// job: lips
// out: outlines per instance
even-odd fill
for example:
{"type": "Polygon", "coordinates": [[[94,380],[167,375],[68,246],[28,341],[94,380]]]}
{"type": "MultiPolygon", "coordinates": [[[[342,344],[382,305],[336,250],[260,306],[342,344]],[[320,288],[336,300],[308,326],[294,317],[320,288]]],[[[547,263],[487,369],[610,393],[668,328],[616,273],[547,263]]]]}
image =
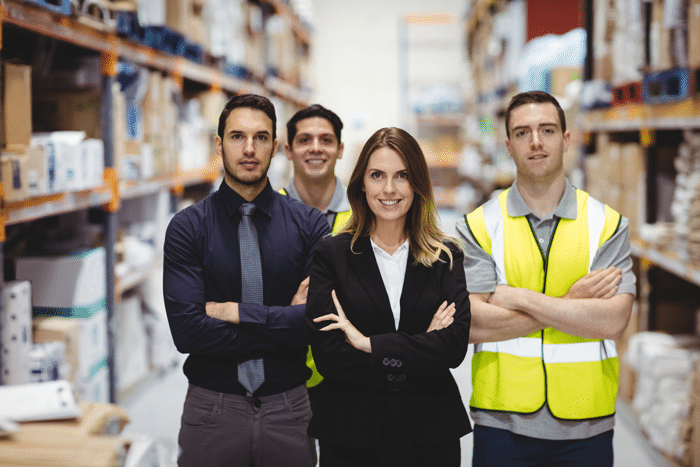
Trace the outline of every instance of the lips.
{"type": "Polygon", "coordinates": [[[241,161],[240,165],[245,169],[248,170],[253,170],[257,168],[259,164],[258,162],[253,160],[248,160],[250,161],[241,161]]]}
{"type": "Polygon", "coordinates": [[[327,161],[324,159],[309,159],[305,160],[306,163],[312,165],[321,165],[325,163],[327,161]]]}
{"type": "Polygon", "coordinates": [[[529,160],[541,160],[546,158],[548,156],[544,154],[537,154],[532,156],[531,157],[530,155],[529,160]]]}
{"type": "Polygon", "coordinates": [[[400,200],[380,200],[380,203],[386,206],[393,206],[399,203],[400,200]]]}

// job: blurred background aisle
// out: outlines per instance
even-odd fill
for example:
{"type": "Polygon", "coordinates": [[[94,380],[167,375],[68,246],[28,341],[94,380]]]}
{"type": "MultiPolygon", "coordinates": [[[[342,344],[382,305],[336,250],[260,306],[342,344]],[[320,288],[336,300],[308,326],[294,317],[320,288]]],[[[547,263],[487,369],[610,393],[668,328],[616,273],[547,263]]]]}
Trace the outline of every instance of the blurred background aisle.
{"type": "MultiPolygon", "coordinates": [[[[504,114],[509,99],[519,91],[538,89],[553,93],[562,104],[573,139],[564,161],[568,179],[629,218],[638,294],[629,328],[619,342],[620,384],[615,440],[616,466],[700,467],[700,236],[700,0],[349,0],[342,3],[326,0],[4,0],[0,6],[2,117],[0,132],[2,296],[0,312],[0,383],[5,386],[56,379],[69,379],[83,408],[105,407],[107,422],[76,431],[72,421],[60,426],[66,439],[83,449],[122,430],[143,453],[141,465],[172,465],[186,384],[166,320],[162,296],[162,244],[170,216],[218,188],[223,164],[214,157],[213,140],[221,109],[230,95],[253,91],[270,97],[276,106],[281,147],[286,141],[285,123],[298,109],[317,102],[335,111],[343,120],[345,151],[335,170],[346,183],[364,141],[381,126],[400,126],[416,136],[426,155],[444,228],[452,231],[455,220],[513,183],[515,169],[505,147],[504,114]]],[[[268,173],[275,189],[286,185],[293,169],[281,150],[268,173]]],[[[471,395],[469,358],[455,372],[466,403],[471,395]]],[[[86,457],[117,463],[125,442],[110,437],[108,453],[86,457]]],[[[54,440],[38,434],[43,454],[58,463],[54,440]]],[[[0,466],[15,444],[5,437],[0,440],[0,466]]],[[[470,463],[471,435],[464,438],[464,466],[470,463]]]]}

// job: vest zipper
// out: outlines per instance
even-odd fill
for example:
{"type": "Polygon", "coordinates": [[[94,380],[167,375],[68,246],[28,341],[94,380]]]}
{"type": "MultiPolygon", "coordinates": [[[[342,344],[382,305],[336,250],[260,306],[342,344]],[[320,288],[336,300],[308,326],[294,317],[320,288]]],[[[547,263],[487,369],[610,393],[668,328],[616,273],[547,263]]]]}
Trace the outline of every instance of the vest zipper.
{"type": "MultiPolygon", "coordinates": [[[[549,253],[554,239],[560,219],[556,219],[555,225],[551,235],[547,250],[547,255],[545,256],[534,229],[529,218],[527,218],[528,224],[533,235],[534,240],[537,245],[543,260],[543,265],[544,275],[542,293],[546,294],[549,253]]],[[[545,404],[548,405],[547,376],[546,366],[544,360],[544,329],[540,331],[541,333],[541,348],[542,362],[544,378],[545,404]]]]}

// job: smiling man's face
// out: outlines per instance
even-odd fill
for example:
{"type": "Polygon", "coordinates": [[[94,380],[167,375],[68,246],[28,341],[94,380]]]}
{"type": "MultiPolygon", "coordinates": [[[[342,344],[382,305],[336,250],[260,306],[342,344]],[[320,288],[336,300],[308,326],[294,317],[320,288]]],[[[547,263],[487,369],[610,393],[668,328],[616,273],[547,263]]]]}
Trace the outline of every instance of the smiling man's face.
{"type": "Polygon", "coordinates": [[[343,149],[343,144],[338,141],[331,123],[323,117],[311,117],[297,122],[297,132],[290,147],[288,144],[285,148],[287,158],[293,162],[295,176],[308,183],[317,183],[321,181],[329,182],[333,179],[336,161],[342,157],[343,149]]]}

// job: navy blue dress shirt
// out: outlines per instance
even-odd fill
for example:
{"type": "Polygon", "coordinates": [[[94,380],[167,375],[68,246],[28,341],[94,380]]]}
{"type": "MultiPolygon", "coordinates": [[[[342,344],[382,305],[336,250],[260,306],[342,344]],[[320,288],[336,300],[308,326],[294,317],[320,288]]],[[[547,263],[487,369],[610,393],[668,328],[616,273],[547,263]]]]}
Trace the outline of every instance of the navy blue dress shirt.
{"type": "Polygon", "coordinates": [[[264,296],[263,305],[241,304],[240,250],[238,241],[239,207],[245,200],[223,181],[218,191],[175,214],[167,229],[164,250],[164,299],[171,332],[177,349],[189,355],[184,365],[184,372],[191,384],[214,391],[232,394],[245,394],[245,389],[237,382],[237,356],[252,353],[263,354],[265,369],[265,383],[255,392],[256,396],[276,394],[304,384],[311,374],[305,362],[311,332],[304,319],[305,305],[289,305],[300,284],[308,275],[315,245],[322,238],[330,234],[328,223],[320,211],[272,190],[269,182],[261,194],[253,200],[257,208],[254,218],[261,252],[264,296]],[[206,315],[205,304],[209,302],[239,302],[240,323],[236,325],[206,315]]]}

